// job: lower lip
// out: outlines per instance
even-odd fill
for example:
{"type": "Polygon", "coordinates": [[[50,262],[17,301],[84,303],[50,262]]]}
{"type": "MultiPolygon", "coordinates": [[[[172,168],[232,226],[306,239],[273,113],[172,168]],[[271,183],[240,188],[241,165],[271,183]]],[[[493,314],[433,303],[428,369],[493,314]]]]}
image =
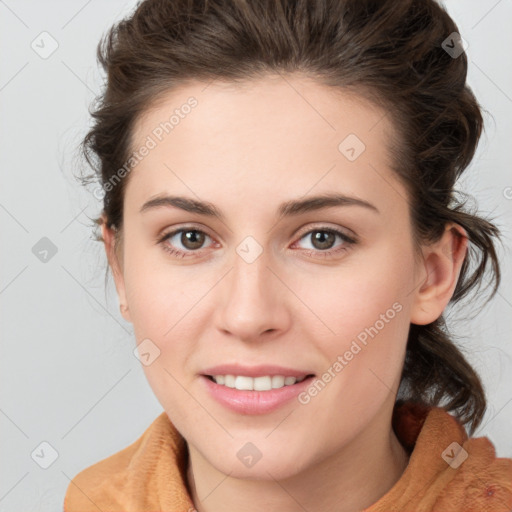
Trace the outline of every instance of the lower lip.
{"type": "Polygon", "coordinates": [[[308,387],[314,377],[310,376],[298,383],[280,388],[263,391],[239,390],[222,385],[216,383],[205,376],[201,375],[208,391],[215,400],[229,409],[242,414],[264,414],[272,412],[291,400],[308,387]]]}

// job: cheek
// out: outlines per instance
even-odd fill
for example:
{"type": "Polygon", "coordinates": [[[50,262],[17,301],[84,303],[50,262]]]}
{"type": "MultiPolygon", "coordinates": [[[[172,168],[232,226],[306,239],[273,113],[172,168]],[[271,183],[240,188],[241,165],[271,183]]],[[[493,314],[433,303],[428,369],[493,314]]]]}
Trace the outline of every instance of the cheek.
{"type": "Polygon", "coordinates": [[[390,245],[388,249],[356,261],[354,265],[324,280],[325,286],[320,289],[318,279],[315,286],[317,300],[314,305],[331,332],[328,337],[317,337],[319,347],[327,359],[325,367],[337,376],[330,398],[325,394],[325,400],[339,400],[339,394],[354,405],[382,401],[389,391],[398,385],[410,323],[410,308],[412,297],[414,262],[406,250],[396,250],[390,245]],[[344,392],[351,389],[349,396],[344,392]]]}
{"type": "MultiPolygon", "coordinates": [[[[387,247],[370,251],[360,257],[356,257],[345,267],[341,266],[338,270],[323,276],[315,276],[315,279],[309,279],[310,298],[319,316],[335,336],[348,341],[376,323],[379,331],[391,331],[390,325],[402,323],[408,327],[407,311],[412,298],[414,268],[412,258],[406,250],[397,250],[391,244],[387,247]],[[386,327],[382,329],[382,321],[386,327]]],[[[303,293],[306,294],[306,287],[302,287],[303,293]]]]}
{"type": "Polygon", "coordinates": [[[189,283],[182,284],[183,278],[178,268],[165,264],[162,255],[156,254],[159,249],[139,247],[136,243],[131,244],[128,240],[126,244],[124,278],[127,300],[130,310],[130,315],[138,341],[142,338],[153,336],[157,339],[163,339],[165,335],[184,314],[184,306],[189,303],[189,296],[194,295],[188,291],[192,288],[189,283]]]}
{"type": "MultiPolygon", "coordinates": [[[[187,424],[191,410],[188,406],[190,397],[184,389],[190,388],[192,376],[184,370],[196,347],[194,340],[200,339],[194,329],[195,325],[193,321],[195,309],[191,306],[198,301],[191,292],[187,292],[191,287],[180,284],[181,278],[178,272],[173,272],[166,266],[149,264],[147,260],[138,260],[138,265],[126,269],[125,282],[127,297],[136,343],[149,341],[153,352],[157,354],[153,362],[141,365],[146,378],[156,398],[177,424],[187,424]]],[[[132,263],[137,263],[137,258],[132,258],[132,263]]]]}
{"type": "Polygon", "coordinates": [[[163,399],[162,393],[177,385],[172,376],[176,377],[182,384],[187,385],[186,379],[191,377],[183,371],[191,354],[196,350],[196,340],[200,339],[200,331],[205,325],[198,317],[201,312],[200,297],[208,291],[197,285],[198,275],[192,266],[180,268],[166,263],[162,256],[148,258],[147,251],[127,244],[124,275],[126,295],[137,345],[148,338],[156,347],[157,358],[149,365],[143,365],[143,369],[150,384],[159,399],[163,399]]]}

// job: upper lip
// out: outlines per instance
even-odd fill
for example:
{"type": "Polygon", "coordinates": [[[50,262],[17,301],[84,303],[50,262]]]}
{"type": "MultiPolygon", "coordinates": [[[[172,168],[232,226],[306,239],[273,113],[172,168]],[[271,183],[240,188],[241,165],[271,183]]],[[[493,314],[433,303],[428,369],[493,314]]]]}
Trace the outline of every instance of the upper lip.
{"type": "Polygon", "coordinates": [[[223,364],[208,368],[203,371],[203,374],[211,376],[220,375],[230,375],[256,377],[263,376],[274,376],[278,375],[287,377],[287,376],[299,378],[314,374],[312,372],[275,365],[266,365],[244,366],[237,364],[223,364]]]}

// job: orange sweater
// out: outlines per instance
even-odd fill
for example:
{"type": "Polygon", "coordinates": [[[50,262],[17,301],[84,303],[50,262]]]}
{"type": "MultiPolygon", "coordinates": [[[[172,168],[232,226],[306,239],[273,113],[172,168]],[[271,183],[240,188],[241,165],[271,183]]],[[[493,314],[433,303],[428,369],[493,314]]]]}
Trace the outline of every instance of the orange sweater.
{"type": "MultiPolygon", "coordinates": [[[[485,437],[468,439],[463,426],[451,415],[442,408],[428,408],[410,403],[397,403],[393,412],[393,427],[399,440],[410,454],[409,462],[401,477],[387,493],[363,512],[512,512],[512,459],[496,457],[494,445],[485,437]]],[[[185,441],[163,411],[137,441],[120,451],[81,471],[70,483],[65,496],[64,512],[196,512],[186,482],[187,451],[185,441]]]]}

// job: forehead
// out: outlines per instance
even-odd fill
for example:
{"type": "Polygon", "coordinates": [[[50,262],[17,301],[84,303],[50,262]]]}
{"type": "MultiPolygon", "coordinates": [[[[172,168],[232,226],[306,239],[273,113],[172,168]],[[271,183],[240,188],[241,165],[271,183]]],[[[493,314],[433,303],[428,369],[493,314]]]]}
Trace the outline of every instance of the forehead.
{"type": "Polygon", "coordinates": [[[219,136],[234,142],[238,140],[246,142],[250,136],[282,143],[292,140],[305,139],[330,145],[350,133],[357,135],[362,141],[384,146],[394,130],[384,110],[368,100],[350,91],[326,86],[308,77],[297,75],[269,75],[257,80],[238,83],[215,80],[208,83],[191,81],[161,95],[138,120],[134,128],[134,142],[141,142],[144,137],[154,132],[156,137],[168,135],[172,131],[175,136],[195,142],[199,139],[205,144],[219,136]]]}
{"type": "Polygon", "coordinates": [[[345,190],[360,193],[366,184],[368,189],[383,185],[383,179],[394,180],[389,144],[394,134],[393,127],[385,111],[361,97],[327,87],[306,77],[273,75],[258,80],[236,83],[214,81],[209,83],[189,82],[163,95],[138,120],[134,128],[132,150],[138,151],[151,139],[151,148],[132,172],[130,179],[142,199],[177,186],[183,191],[212,196],[221,189],[258,202],[257,194],[286,190],[289,196],[303,195],[318,186],[317,193],[328,190],[340,183],[345,190]]]}

